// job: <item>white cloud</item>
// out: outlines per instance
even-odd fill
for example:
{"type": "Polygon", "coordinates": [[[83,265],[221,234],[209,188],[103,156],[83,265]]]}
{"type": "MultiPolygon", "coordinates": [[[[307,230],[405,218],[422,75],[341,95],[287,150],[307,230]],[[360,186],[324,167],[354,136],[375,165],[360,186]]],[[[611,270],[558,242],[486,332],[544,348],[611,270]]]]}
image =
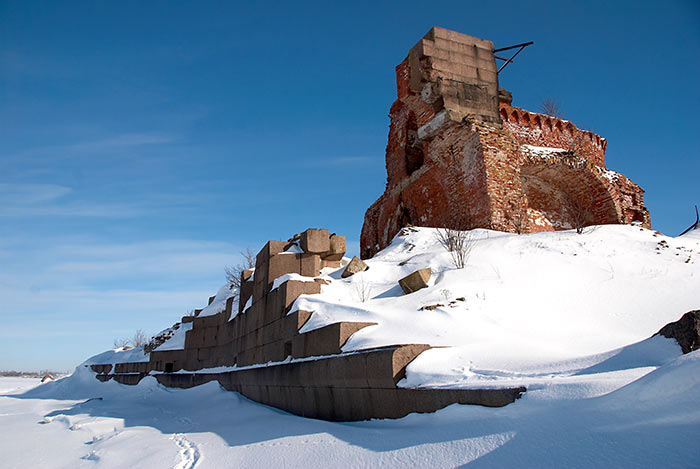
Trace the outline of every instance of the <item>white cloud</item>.
{"type": "Polygon", "coordinates": [[[0,183],[0,217],[34,217],[57,216],[88,217],[114,217],[118,218],[129,217],[145,214],[147,210],[142,206],[131,204],[109,204],[105,203],[65,200],[65,196],[75,193],[70,187],[53,184],[15,183],[0,183]]]}
{"type": "Polygon", "coordinates": [[[25,206],[54,200],[68,194],[72,191],[69,187],[53,184],[28,184],[6,183],[0,183],[0,206],[12,205],[19,206],[25,206]]]}

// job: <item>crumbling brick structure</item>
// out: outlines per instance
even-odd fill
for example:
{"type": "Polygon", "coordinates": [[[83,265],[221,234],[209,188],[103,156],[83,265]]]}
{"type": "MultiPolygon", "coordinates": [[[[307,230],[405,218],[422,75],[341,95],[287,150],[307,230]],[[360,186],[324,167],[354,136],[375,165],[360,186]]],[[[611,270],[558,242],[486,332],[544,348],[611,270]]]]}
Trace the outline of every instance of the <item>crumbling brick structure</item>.
{"type": "Polygon", "coordinates": [[[440,28],[434,27],[412,48],[404,61],[396,67],[397,97],[390,110],[391,121],[386,154],[387,183],[385,192],[366,212],[361,238],[361,256],[366,259],[388,245],[402,226],[413,225],[466,229],[479,227],[521,233],[579,228],[585,225],[639,222],[650,229],[649,213],[643,202],[643,190],[628,178],[605,168],[606,140],[591,132],[579,129],[573,123],[550,116],[529,112],[512,106],[510,93],[499,88],[492,42],[440,28]]]}
{"type": "Polygon", "coordinates": [[[431,412],[453,403],[501,406],[513,402],[525,388],[465,390],[397,388],[397,383],[404,377],[406,365],[431,346],[423,344],[396,345],[344,353],[342,348],[352,334],[375,323],[339,322],[301,333],[301,329],[313,313],[293,308],[295,301],[302,294],[319,294],[325,281],[318,277],[324,267],[339,268],[345,251],[345,238],[325,230],[309,229],[286,241],[269,241],[257,255],[255,269],[243,271],[238,312],[234,315],[232,298],[227,301],[224,311],[203,317],[197,309],[195,315],[181,318],[183,323],[191,323],[182,349],[152,351],[147,362],[90,365],[98,380],[105,381],[113,379],[123,384],[135,384],[151,373],[161,384],[174,387],[190,387],[216,380],[226,389],[239,392],[251,399],[303,416],[333,420],[361,420],[373,418],[399,418],[411,412],[431,412]],[[236,367],[226,371],[207,371],[217,367],[236,367]]]}

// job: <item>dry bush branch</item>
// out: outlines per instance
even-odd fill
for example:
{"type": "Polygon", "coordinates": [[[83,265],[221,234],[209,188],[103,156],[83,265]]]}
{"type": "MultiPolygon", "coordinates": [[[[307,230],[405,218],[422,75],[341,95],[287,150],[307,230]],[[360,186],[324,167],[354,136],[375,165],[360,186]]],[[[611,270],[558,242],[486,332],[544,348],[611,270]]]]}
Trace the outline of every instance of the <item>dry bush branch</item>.
{"type": "Polygon", "coordinates": [[[548,115],[556,118],[563,119],[565,114],[561,111],[561,103],[555,98],[546,98],[542,101],[540,110],[542,114],[548,115]]]}

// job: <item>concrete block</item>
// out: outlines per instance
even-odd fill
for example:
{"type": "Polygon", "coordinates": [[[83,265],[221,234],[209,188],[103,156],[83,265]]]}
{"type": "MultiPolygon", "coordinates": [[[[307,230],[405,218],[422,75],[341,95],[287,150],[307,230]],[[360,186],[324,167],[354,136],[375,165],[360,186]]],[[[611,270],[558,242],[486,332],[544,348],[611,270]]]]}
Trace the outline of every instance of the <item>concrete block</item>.
{"type": "Polygon", "coordinates": [[[203,361],[209,359],[211,352],[211,347],[206,347],[198,349],[198,360],[203,361]]]}
{"type": "Polygon", "coordinates": [[[317,254],[301,254],[301,264],[300,273],[302,276],[315,277],[320,275],[321,267],[321,257],[317,254]]]}
{"type": "Polygon", "coordinates": [[[301,253],[280,253],[270,257],[268,275],[268,292],[271,287],[275,279],[285,274],[292,273],[301,274],[301,253]]]}
{"type": "Polygon", "coordinates": [[[342,372],[342,383],[345,388],[369,388],[367,376],[368,371],[366,358],[369,355],[365,353],[357,353],[340,357],[336,359],[328,359],[329,362],[335,362],[335,365],[329,364],[329,369],[336,365],[342,372]]]}
{"type": "Polygon", "coordinates": [[[284,310],[285,308],[283,303],[284,293],[282,288],[279,288],[272,291],[268,294],[264,318],[264,322],[265,324],[273,322],[280,319],[284,316],[284,310]]]}
{"type": "Polygon", "coordinates": [[[267,344],[281,339],[281,330],[283,326],[283,318],[264,325],[261,329],[263,333],[262,340],[262,344],[267,344]]]}
{"type": "Polygon", "coordinates": [[[365,262],[361,260],[356,256],[354,256],[345,268],[341,275],[341,278],[346,278],[351,276],[357,273],[366,271],[369,267],[365,262]]]}
{"type": "Polygon", "coordinates": [[[345,254],[346,250],[346,241],[345,236],[338,235],[336,234],[332,234],[329,239],[330,243],[330,249],[328,253],[322,255],[322,259],[329,262],[336,261],[340,261],[345,254]]]}
{"type": "Polygon", "coordinates": [[[256,257],[256,272],[255,277],[257,277],[257,272],[259,267],[268,263],[270,257],[279,253],[283,252],[288,244],[287,242],[270,240],[265,244],[256,257]]]}
{"type": "Polygon", "coordinates": [[[280,286],[280,290],[282,293],[282,306],[284,310],[284,313],[286,313],[298,297],[303,294],[318,294],[321,290],[321,285],[315,282],[306,282],[294,280],[290,280],[280,286]]]}
{"type": "Polygon", "coordinates": [[[427,287],[432,272],[430,268],[426,268],[424,269],[420,269],[401,279],[398,282],[405,294],[409,294],[421,289],[427,287]]]}
{"type": "Polygon", "coordinates": [[[308,321],[312,313],[307,311],[298,310],[284,317],[282,320],[282,328],[280,332],[281,339],[290,339],[297,334],[299,329],[308,321]]]}
{"type": "Polygon", "coordinates": [[[328,230],[324,229],[308,229],[301,233],[300,244],[301,249],[306,253],[321,254],[327,253],[330,249],[330,234],[328,230]]]}
{"type": "Polygon", "coordinates": [[[256,268],[256,275],[254,276],[253,299],[253,303],[264,297],[269,291],[268,273],[269,265],[269,258],[266,263],[256,268]]]}
{"type": "Polygon", "coordinates": [[[248,281],[241,282],[240,290],[240,294],[238,311],[239,313],[243,311],[243,309],[250,298],[253,296],[255,284],[253,281],[248,281]]]}
{"type": "Polygon", "coordinates": [[[350,336],[359,330],[370,325],[375,325],[376,323],[343,322],[328,325],[318,329],[293,337],[292,342],[293,357],[297,358],[338,354],[341,353],[341,348],[350,336]]]}
{"type": "Polygon", "coordinates": [[[494,48],[492,41],[487,40],[439,27],[433,27],[424,37],[427,39],[437,40],[438,39],[454,42],[470,46],[476,46],[491,50],[494,48]]]}
{"type": "Polygon", "coordinates": [[[323,259],[322,258],[322,263],[321,265],[322,269],[327,268],[332,268],[337,269],[341,267],[341,260],[334,261],[323,259]]]}

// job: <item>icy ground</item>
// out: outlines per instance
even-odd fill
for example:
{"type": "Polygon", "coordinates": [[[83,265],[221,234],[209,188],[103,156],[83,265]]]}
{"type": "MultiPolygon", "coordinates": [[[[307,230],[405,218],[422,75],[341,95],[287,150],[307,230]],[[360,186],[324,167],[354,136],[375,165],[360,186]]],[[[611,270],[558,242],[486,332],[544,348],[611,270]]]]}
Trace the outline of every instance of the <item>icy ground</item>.
{"type": "MultiPolygon", "coordinates": [[[[98,382],[83,364],[70,377],[41,385],[35,380],[0,377],[0,451],[3,467],[377,467],[453,467],[465,464],[487,467],[700,467],[700,351],[683,356],[675,341],[652,334],[690,309],[700,309],[700,232],[674,238],[632,226],[606,226],[587,230],[585,234],[562,232],[518,236],[482,230],[474,231],[475,244],[466,268],[456,270],[431,229],[408,230],[369,262],[369,271],[341,280],[339,271],[326,271],[323,276],[330,281],[319,295],[300,297],[295,307],[315,311],[304,331],[340,320],[378,322],[354,335],[345,346],[345,351],[393,343],[427,343],[440,347],[425,352],[410,365],[402,386],[474,387],[526,385],[529,391],[515,403],[499,409],[454,405],[433,414],[414,414],[402,419],[351,423],[332,423],[300,418],[250,401],[213,383],[187,390],[166,389],[149,376],[136,387],[98,382]],[[403,276],[427,265],[433,269],[431,287],[403,296],[395,282],[403,276]],[[442,304],[429,311],[420,307],[442,304]]],[[[141,357],[139,350],[106,352],[89,362],[130,361],[141,357]]],[[[165,345],[176,349],[182,337],[174,337],[165,345]]]]}

